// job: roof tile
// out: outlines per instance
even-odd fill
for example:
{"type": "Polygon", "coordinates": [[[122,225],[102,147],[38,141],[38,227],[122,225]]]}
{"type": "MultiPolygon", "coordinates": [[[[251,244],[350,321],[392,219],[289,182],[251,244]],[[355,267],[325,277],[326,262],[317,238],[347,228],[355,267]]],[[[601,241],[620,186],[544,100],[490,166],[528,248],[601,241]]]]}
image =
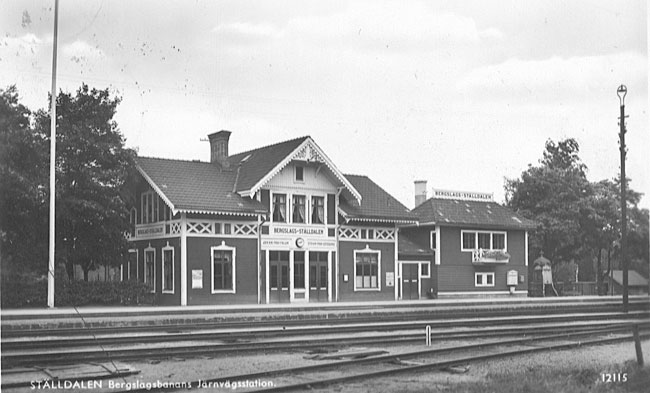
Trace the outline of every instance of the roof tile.
{"type": "Polygon", "coordinates": [[[431,198],[426,201],[411,211],[418,217],[421,223],[438,223],[442,222],[453,225],[502,228],[523,229],[532,229],[536,227],[536,223],[519,215],[511,210],[492,201],[461,201],[453,199],[431,198]]]}

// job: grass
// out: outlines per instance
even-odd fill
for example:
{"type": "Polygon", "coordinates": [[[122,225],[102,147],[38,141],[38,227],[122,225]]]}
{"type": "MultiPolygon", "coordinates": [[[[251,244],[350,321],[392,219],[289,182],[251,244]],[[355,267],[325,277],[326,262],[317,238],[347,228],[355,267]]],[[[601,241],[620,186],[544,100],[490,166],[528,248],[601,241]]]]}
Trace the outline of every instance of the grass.
{"type": "Polygon", "coordinates": [[[571,369],[557,370],[550,366],[530,370],[524,373],[513,373],[503,372],[488,374],[483,382],[463,382],[456,384],[441,386],[439,391],[477,393],[544,393],[548,392],[559,393],[628,392],[650,392],[650,366],[639,367],[635,361],[630,361],[618,367],[612,367],[606,370],[594,369],[571,369]],[[627,373],[627,382],[603,382],[602,373],[613,373],[622,372],[627,373]]]}

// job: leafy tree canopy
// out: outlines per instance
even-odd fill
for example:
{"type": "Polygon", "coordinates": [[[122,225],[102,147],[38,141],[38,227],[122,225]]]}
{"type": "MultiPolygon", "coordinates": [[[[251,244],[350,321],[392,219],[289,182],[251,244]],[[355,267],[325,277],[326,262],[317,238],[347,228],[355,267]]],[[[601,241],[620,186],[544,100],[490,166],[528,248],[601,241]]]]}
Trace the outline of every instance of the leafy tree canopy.
{"type": "MultiPolygon", "coordinates": [[[[621,221],[620,206],[620,179],[589,182],[586,177],[587,167],[579,158],[579,143],[571,138],[559,142],[547,141],[543,154],[538,166],[530,165],[518,179],[507,179],[505,185],[507,205],[526,217],[538,221],[539,227],[529,235],[530,256],[535,259],[541,250],[555,264],[573,261],[581,262],[586,259],[586,264],[581,265],[581,269],[601,271],[600,267],[592,269],[592,258],[597,256],[599,265],[601,249],[616,251],[616,245],[620,238],[621,221]]],[[[648,247],[648,211],[637,206],[642,194],[629,189],[627,196],[627,201],[629,214],[628,229],[630,236],[628,254],[631,260],[640,261],[634,267],[647,275],[648,247]]]]}
{"type": "MultiPolygon", "coordinates": [[[[123,235],[128,229],[127,203],[130,197],[126,191],[125,182],[132,170],[135,152],[124,147],[124,139],[113,117],[120,102],[120,97],[112,97],[108,89],[98,90],[84,84],[73,94],[61,92],[57,97],[56,164],[56,248],[57,262],[64,262],[70,276],[74,265],[81,265],[85,272],[99,264],[118,264],[122,259],[128,245],[123,235]]],[[[35,189],[40,191],[33,206],[20,206],[14,215],[3,221],[3,228],[8,238],[17,237],[24,225],[35,225],[45,228],[45,235],[34,239],[32,244],[47,248],[47,218],[39,220],[30,220],[28,216],[33,211],[48,211],[47,189],[49,168],[50,112],[41,109],[34,114],[19,104],[16,89],[12,87],[3,92],[3,109],[10,112],[9,119],[14,119],[11,133],[7,133],[8,151],[13,152],[3,164],[18,177],[25,179],[26,189],[35,189]],[[22,165],[10,157],[25,157],[25,144],[34,146],[27,153],[33,155],[32,164],[22,165]]],[[[20,196],[13,190],[4,202],[8,204],[17,204],[20,196]]],[[[44,258],[33,262],[39,266],[47,266],[46,254],[44,258]]],[[[26,263],[23,256],[12,254],[12,258],[26,263]]],[[[3,254],[11,254],[12,250],[3,248],[3,254]]]]}

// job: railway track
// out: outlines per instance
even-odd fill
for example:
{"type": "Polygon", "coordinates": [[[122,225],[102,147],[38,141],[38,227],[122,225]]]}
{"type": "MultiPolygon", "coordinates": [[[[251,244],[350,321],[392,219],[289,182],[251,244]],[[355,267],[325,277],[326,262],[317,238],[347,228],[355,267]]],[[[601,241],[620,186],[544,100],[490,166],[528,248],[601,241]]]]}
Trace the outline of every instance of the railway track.
{"type": "MultiPolygon", "coordinates": [[[[64,322],[60,322],[55,326],[70,325],[70,327],[52,327],[47,320],[35,320],[33,315],[20,320],[15,316],[8,317],[4,314],[1,335],[3,339],[22,337],[92,335],[113,334],[117,330],[121,333],[182,332],[212,329],[233,329],[246,328],[252,325],[259,327],[279,327],[299,326],[308,324],[331,325],[346,325],[366,322],[370,319],[380,319],[384,321],[406,321],[420,319],[435,319],[439,320],[484,317],[506,317],[516,315],[545,316],[557,314],[619,312],[621,308],[619,300],[607,300],[553,303],[552,302],[513,304],[472,305],[465,309],[454,308],[449,305],[438,306],[434,303],[423,306],[411,305],[402,308],[384,306],[378,309],[370,306],[362,306],[296,313],[288,312],[277,317],[258,318],[257,313],[247,317],[214,312],[210,313],[204,312],[198,315],[186,315],[182,313],[173,317],[163,318],[158,314],[149,317],[133,316],[116,317],[111,315],[80,314],[66,317],[64,322]],[[5,323],[6,321],[19,323],[5,323]]],[[[630,304],[630,311],[646,311],[650,309],[650,302],[646,299],[631,299],[630,304]]]]}
{"type": "Polygon", "coordinates": [[[232,353],[286,351],[323,347],[338,347],[352,344],[359,345],[379,345],[417,342],[424,339],[424,330],[427,325],[431,330],[431,338],[436,340],[467,339],[524,335],[561,329],[570,332],[592,329],[597,326],[601,328],[611,328],[628,324],[631,318],[644,327],[650,324],[650,312],[640,312],[624,313],[609,313],[574,315],[559,315],[543,317],[533,316],[461,319],[457,320],[427,321],[386,322],[368,321],[364,324],[302,327],[223,330],[165,334],[153,334],[146,336],[118,335],[91,338],[85,337],[40,339],[25,339],[17,341],[3,341],[2,367],[12,367],[24,365],[45,365],[114,360],[123,360],[180,357],[191,357],[232,353]]]}
{"type": "MultiPolygon", "coordinates": [[[[349,382],[355,380],[382,378],[400,373],[415,373],[499,358],[505,358],[547,351],[567,349],[590,345],[609,344],[633,339],[631,324],[623,326],[615,326],[602,329],[588,329],[576,332],[551,332],[547,334],[530,337],[505,340],[489,341],[466,345],[445,347],[383,355],[366,358],[331,362],[324,364],[270,370],[254,373],[208,378],[190,382],[191,388],[206,387],[222,388],[246,381],[271,380],[273,386],[252,390],[262,392],[283,392],[297,390],[306,390],[349,382]]],[[[154,388],[134,389],[130,387],[126,392],[176,391],[188,389],[168,388],[154,388]]],[[[640,334],[640,339],[650,338],[650,332],[645,328],[640,334]]],[[[237,391],[246,391],[245,386],[241,386],[237,391]]]]}

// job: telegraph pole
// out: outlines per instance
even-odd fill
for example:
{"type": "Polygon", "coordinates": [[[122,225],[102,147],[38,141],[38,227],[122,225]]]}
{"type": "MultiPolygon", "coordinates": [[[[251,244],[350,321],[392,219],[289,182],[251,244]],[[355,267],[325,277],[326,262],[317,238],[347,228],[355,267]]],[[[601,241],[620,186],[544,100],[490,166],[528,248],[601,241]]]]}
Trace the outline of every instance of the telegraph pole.
{"type": "Polygon", "coordinates": [[[48,284],[47,305],[49,309],[54,307],[55,242],[55,174],[56,152],[56,80],[57,58],[58,15],[58,7],[59,1],[55,0],[54,19],[53,52],[52,73],[51,108],[50,154],[49,211],[49,239],[48,276],[48,284]]]}
{"type": "Polygon", "coordinates": [[[623,312],[628,313],[628,262],[626,254],[627,238],[627,218],[626,187],[625,161],[626,157],[625,135],[626,131],[625,124],[625,103],[624,101],[627,91],[626,85],[620,85],[616,91],[620,101],[620,116],[619,121],[620,131],[619,135],[620,141],[621,179],[621,244],[620,244],[623,275],[623,312]]]}

